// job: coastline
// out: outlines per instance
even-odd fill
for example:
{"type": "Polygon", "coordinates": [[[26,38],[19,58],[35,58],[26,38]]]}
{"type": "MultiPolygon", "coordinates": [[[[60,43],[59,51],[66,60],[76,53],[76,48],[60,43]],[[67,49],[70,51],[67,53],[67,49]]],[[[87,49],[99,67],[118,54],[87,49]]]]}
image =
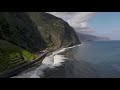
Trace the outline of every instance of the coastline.
{"type": "Polygon", "coordinates": [[[0,78],[10,78],[15,76],[19,74],[28,69],[33,67],[39,63],[41,63],[42,65],[42,63],[46,57],[51,56],[49,55],[55,54],[52,56],[54,56],[63,52],[67,50],[75,47],[81,45],[80,43],[79,45],[75,45],[71,47],[63,48],[63,47],[47,52],[46,52],[37,57],[35,60],[30,60],[32,61],[23,64],[12,69],[10,69],[0,73],[0,78]]]}
{"type": "Polygon", "coordinates": [[[43,64],[42,63],[43,59],[47,56],[51,55],[52,53],[53,52],[59,50],[60,48],[56,49],[51,51],[45,52],[39,55],[38,56],[36,59],[30,61],[20,65],[14,68],[1,72],[0,73],[0,78],[10,78],[15,76],[28,69],[33,67],[39,63],[43,64]]]}
{"type": "MultiPolygon", "coordinates": [[[[48,76],[49,74],[54,72],[55,74],[56,70],[55,68],[57,68],[61,67],[64,63],[64,61],[65,63],[67,59],[68,59],[70,58],[66,58],[64,53],[70,49],[71,49],[77,46],[80,46],[81,44],[73,46],[72,47],[62,48],[59,49],[54,51],[53,53],[48,56],[46,56],[42,62],[42,63],[34,72],[29,78],[45,78],[47,74],[48,76]]],[[[18,77],[21,78],[21,76],[18,77]]]]}
{"type": "Polygon", "coordinates": [[[4,71],[0,73],[0,78],[9,78],[18,74],[26,70],[27,69],[36,65],[36,63],[40,62],[47,54],[47,53],[48,52],[44,53],[39,56],[35,59],[23,64],[11,69],[4,71]]]}

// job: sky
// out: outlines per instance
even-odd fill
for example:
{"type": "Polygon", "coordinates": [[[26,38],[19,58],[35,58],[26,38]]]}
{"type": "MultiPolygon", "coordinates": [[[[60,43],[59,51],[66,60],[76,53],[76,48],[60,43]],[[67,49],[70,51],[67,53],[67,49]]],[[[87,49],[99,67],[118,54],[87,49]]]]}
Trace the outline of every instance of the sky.
{"type": "Polygon", "coordinates": [[[61,18],[68,22],[77,32],[81,32],[81,33],[94,35],[101,36],[109,37],[114,40],[120,40],[120,12],[46,12],[56,16],[61,18]]]}
{"type": "Polygon", "coordinates": [[[107,36],[114,40],[120,40],[120,12],[100,12],[98,13],[88,21],[88,24],[95,29],[96,32],[93,34],[97,35],[102,36],[107,36]]]}

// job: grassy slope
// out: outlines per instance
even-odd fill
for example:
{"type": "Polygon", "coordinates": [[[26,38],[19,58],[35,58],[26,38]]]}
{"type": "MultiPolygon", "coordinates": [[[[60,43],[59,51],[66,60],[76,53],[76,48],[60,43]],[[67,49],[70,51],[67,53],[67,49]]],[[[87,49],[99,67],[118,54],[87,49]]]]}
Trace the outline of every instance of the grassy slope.
{"type": "Polygon", "coordinates": [[[13,68],[21,64],[29,61],[36,57],[36,56],[25,50],[19,47],[8,42],[4,40],[0,40],[0,72],[6,70],[11,69],[9,68],[13,68]]]}

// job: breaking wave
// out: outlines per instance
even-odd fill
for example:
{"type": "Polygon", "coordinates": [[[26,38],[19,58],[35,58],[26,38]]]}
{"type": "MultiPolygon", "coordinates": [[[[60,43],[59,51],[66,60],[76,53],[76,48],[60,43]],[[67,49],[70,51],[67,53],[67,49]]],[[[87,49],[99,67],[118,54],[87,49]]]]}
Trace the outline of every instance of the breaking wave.
{"type": "Polygon", "coordinates": [[[52,55],[45,57],[46,58],[42,61],[42,65],[39,66],[35,71],[35,73],[29,78],[39,78],[44,77],[44,73],[46,69],[55,69],[53,68],[58,67],[62,65],[63,62],[64,64],[65,60],[65,59],[69,59],[64,56],[66,55],[61,55],[59,54],[68,50],[77,46],[81,46],[80,45],[76,45],[71,47],[61,49],[61,50],[56,51],[52,53],[52,55]]]}
{"type": "Polygon", "coordinates": [[[48,71],[50,72],[47,72],[48,74],[52,72],[51,71],[54,71],[55,72],[56,67],[59,67],[63,65],[66,60],[66,59],[70,59],[68,58],[66,58],[64,54],[62,56],[61,52],[62,53],[68,50],[77,46],[80,46],[81,44],[80,45],[76,45],[71,47],[65,48],[63,48],[59,50],[52,52],[52,54],[44,58],[44,60],[43,60],[41,65],[36,68],[37,67],[29,68],[29,69],[22,72],[20,74],[10,78],[41,78],[45,76],[46,74],[46,71],[48,71]]]}

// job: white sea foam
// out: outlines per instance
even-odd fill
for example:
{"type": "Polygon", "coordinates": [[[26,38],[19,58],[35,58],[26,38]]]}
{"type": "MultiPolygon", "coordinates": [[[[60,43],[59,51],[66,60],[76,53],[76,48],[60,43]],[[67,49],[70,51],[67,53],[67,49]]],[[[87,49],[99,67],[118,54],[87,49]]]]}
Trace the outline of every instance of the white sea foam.
{"type": "MultiPolygon", "coordinates": [[[[36,74],[36,70],[35,73],[29,78],[39,78],[38,74],[37,76],[36,74]]],[[[43,74],[43,72],[39,72],[41,73],[42,76],[43,74]]]]}
{"type": "Polygon", "coordinates": [[[69,59],[64,57],[66,56],[62,55],[55,55],[54,58],[54,62],[52,66],[54,67],[57,66],[61,66],[63,64],[60,64],[66,60],[64,59],[69,59]]]}
{"type": "Polygon", "coordinates": [[[45,58],[42,62],[42,64],[48,65],[52,65],[54,61],[54,55],[52,55],[45,57],[45,58]]]}
{"type": "Polygon", "coordinates": [[[81,46],[79,45],[74,45],[76,46],[65,48],[63,48],[60,50],[53,52],[52,55],[45,57],[46,58],[42,61],[42,65],[37,68],[35,72],[30,78],[38,78],[39,76],[39,78],[44,75],[44,70],[48,68],[52,69],[56,67],[61,66],[64,61],[65,63],[65,59],[69,59],[64,57],[66,56],[64,55],[58,55],[59,53],[64,52],[67,50],[68,50],[77,46],[81,46]]]}
{"type": "Polygon", "coordinates": [[[64,60],[69,58],[65,58],[65,55],[61,55],[58,53],[64,52],[68,50],[77,46],[80,46],[82,44],[74,46],[73,47],[63,48],[59,50],[55,51],[49,56],[45,57],[45,58],[42,63],[42,65],[41,65],[35,70],[30,70],[22,73],[14,77],[17,78],[39,78],[43,76],[44,76],[44,70],[49,69],[47,68],[52,69],[53,69],[62,65],[62,63],[63,63],[67,60],[64,60]]]}

